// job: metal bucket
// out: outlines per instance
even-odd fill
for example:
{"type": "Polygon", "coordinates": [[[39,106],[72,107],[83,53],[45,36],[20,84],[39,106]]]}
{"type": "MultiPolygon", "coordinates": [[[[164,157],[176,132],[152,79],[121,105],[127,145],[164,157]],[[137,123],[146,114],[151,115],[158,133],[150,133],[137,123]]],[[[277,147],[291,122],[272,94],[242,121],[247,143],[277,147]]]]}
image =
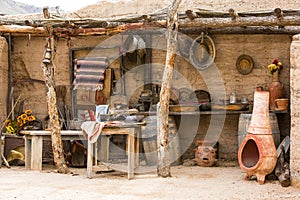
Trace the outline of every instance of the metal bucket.
{"type": "MultiPolygon", "coordinates": [[[[145,156],[146,162],[148,166],[157,165],[158,161],[157,134],[157,117],[155,116],[150,116],[145,118],[147,125],[142,127],[142,139],[145,156]]],[[[169,117],[169,142],[168,147],[170,152],[170,156],[169,160],[173,165],[180,164],[180,152],[179,137],[177,133],[177,129],[174,117],[169,117]]]]}
{"type": "MultiPolygon", "coordinates": [[[[252,114],[241,114],[239,118],[238,133],[238,149],[245,138],[248,132],[248,127],[250,124],[252,114]]],[[[269,114],[270,120],[270,124],[274,141],[276,148],[277,148],[280,143],[280,132],[278,124],[277,117],[275,113],[271,113],[269,114]]]]}

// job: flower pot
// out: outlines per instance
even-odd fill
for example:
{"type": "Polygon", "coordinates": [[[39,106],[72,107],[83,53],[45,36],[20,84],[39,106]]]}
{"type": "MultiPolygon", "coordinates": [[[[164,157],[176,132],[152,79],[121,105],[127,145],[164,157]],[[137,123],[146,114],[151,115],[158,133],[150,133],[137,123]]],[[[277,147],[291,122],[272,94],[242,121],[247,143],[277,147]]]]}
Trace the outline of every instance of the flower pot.
{"type": "Polygon", "coordinates": [[[281,98],[283,94],[283,84],[280,82],[279,77],[279,72],[277,71],[273,73],[272,81],[268,86],[268,90],[270,94],[269,99],[269,104],[270,110],[276,110],[276,104],[275,100],[281,98]]]}
{"type": "Polygon", "coordinates": [[[276,104],[275,110],[286,111],[288,110],[289,100],[290,99],[284,98],[282,99],[276,99],[275,102],[275,106],[276,104]]]}

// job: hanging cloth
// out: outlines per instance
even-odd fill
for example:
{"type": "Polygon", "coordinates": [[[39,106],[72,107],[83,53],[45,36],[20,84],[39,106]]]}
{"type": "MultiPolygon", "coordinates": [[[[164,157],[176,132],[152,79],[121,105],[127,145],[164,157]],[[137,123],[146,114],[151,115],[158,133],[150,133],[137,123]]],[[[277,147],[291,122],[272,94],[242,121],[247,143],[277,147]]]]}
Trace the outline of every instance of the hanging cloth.
{"type": "Polygon", "coordinates": [[[74,80],[73,84],[74,86],[73,90],[80,89],[90,90],[94,91],[99,90],[103,90],[104,84],[105,75],[105,71],[108,66],[108,61],[107,57],[91,57],[89,58],[84,58],[80,59],[80,58],[75,60],[74,73],[74,80]]]}

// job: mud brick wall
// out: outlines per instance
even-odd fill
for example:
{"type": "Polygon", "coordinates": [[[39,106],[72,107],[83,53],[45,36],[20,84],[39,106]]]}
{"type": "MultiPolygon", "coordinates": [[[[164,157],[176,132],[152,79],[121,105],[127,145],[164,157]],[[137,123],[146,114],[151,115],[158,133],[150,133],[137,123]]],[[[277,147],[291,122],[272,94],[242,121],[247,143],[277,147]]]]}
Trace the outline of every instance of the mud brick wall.
{"type": "MultiPolygon", "coordinates": [[[[210,35],[213,39],[216,47],[215,70],[213,71],[199,71],[192,66],[187,58],[178,57],[175,67],[177,74],[173,76],[172,84],[176,89],[187,88],[195,90],[199,89],[208,90],[208,88],[216,91],[212,97],[213,102],[218,102],[220,98],[224,98],[229,99],[230,92],[235,92],[238,99],[245,97],[252,101],[254,91],[257,86],[267,87],[267,84],[271,82],[271,77],[267,70],[267,66],[275,59],[281,60],[285,68],[281,71],[280,80],[284,85],[284,97],[290,97],[289,55],[290,51],[291,36],[287,35],[264,35],[258,34],[252,35],[220,34],[218,35],[210,35]],[[254,69],[249,75],[241,75],[236,68],[236,60],[241,54],[246,54],[252,57],[254,64],[254,69]],[[225,91],[225,98],[217,95],[224,89],[225,91]],[[221,78],[221,83],[215,81],[217,73],[221,78]]],[[[22,82],[21,80],[29,80],[34,79],[43,80],[43,73],[40,65],[46,40],[42,37],[13,37],[13,53],[12,57],[13,77],[15,81],[18,80],[14,90],[14,97],[17,98],[21,93],[23,105],[18,110],[33,109],[34,114],[41,118],[47,115],[46,92],[44,84],[34,82],[22,82]]],[[[125,40],[121,35],[111,37],[107,36],[80,37],[67,39],[61,38],[57,41],[57,49],[54,60],[56,85],[67,85],[67,91],[66,104],[71,106],[71,76],[72,66],[69,61],[69,50],[78,48],[93,47],[100,45],[109,51],[92,50],[94,51],[80,50],[74,52],[74,58],[90,55],[101,56],[108,56],[111,67],[118,73],[120,64],[119,60],[119,49],[121,42],[125,40]]],[[[232,160],[237,158],[238,115],[227,115],[219,139],[219,156],[225,159],[232,160]]],[[[161,36],[153,35],[152,64],[152,70],[153,83],[161,79],[165,61],[166,45],[165,37],[161,36]]],[[[133,68],[135,69],[126,73],[126,93],[132,105],[136,104],[140,93],[143,88],[144,73],[143,68],[133,68]]],[[[187,133],[191,128],[197,132],[191,140],[185,138],[185,135],[180,133],[182,138],[182,142],[186,141],[193,145],[197,139],[201,139],[205,135],[210,116],[201,116],[200,124],[195,123],[191,119],[191,125],[186,128],[183,132],[187,133]]],[[[289,133],[289,127],[285,121],[289,119],[288,116],[283,115],[280,121],[283,126],[280,126],[281,132],[287,134],[289,133]]],[[[193,156],[192,147],[187,149],[184,156],[187,157],[193,156]]],[[[115,92],[120,93],[120,85],[116,84],[115,92]]],[[[191,38],[195,38],[200,35],[190,35],[191,38]]]]}
{"type": "MultiPolygon", "coordinates": [[[[249,35],[222,34],[218,35],[209,35],[213,38],[216,49],[216,53],[215,64],[218,69],[207,74],[203,71],[197,71],[186,58],[177,58],[175,69],[180,75],[172,79],[172,85],[178,89],[183,88],[208,90],[208,87],[214,91],[218,91],[212,97],[213,102],[218,102],[223,96],[217,96],[222,87],[225,91],[225,98],[228,99],[231,92],[235,92],[238,99],[245,97],[253,101],[253,95],[256,87],[260,86],[267,90],[267,86],[271,81],[271,77],[266,67],[276,59],[281,60],[284,65],[284,69],[280,72],[280,80],[284,85],[284,97],[290,98],[290,74],[289,65],[290,53],[289,49],[291,41],[291,36],[287,35],[249,35]],[[251,56],[254,62],[254,69],[249,75],[241,75],[236,68],[236,59],[243,54],[251,56]],[[218,73],[220,74],[223,84],[214,84],[218,73]]],[[[238,126],[239,115],[227,115],[219,139],[219,157],[226,160],[237,160],[238,126]]],[[[193,150],[196,140],[204,138],[209,125],[209,116],[201,115],[201,119],[199,124],[191,118],[191,122],[187,124],[185,130],[180,133],[182,146],[186,146],[186,143],[191,140],[190,132],[194,131],[195,127],[199,127],[197,133],[191,146],[188,148],[182,158],[193,158],[193,150]]],[[[289,114],[277,114],[280,130],[282,134],[281,138],[289,134],[289,114]]],[[[153,52],[153,63],[164,63],[164,56],[161,55],[166,52],[159,45],[159,50],[153,52]]],[[[191,35],[191,38],[195,38],[199,35],[191,35]]],[[[160,39],[159,44],[163,45],[160,39]]]]}
{"type": "Polygon", "coordinates": [[[0,97],[0,119],[2,123],[6,118],[7,114],[7,102],[8,84],[8,45],[5,37],[0,37],[0,90],[2,94],[0,97]]]}
{"type": "Polygon", "coordinates": [[[299,108],[300,100],[300,85],[299,81],[300,73],[300,53],[299,55],[300,47],[300,35],[296,35],[293,37],[293,41],[291,45],[291,87],[291,127],[290,140],[291,138],[290,147],[290,164],[292,179],[292,184],[296,186],[300,187],[300,167],[299,169],[300,163],[300,131],[299,133],[300,127],[300,106],[299,108]]]}

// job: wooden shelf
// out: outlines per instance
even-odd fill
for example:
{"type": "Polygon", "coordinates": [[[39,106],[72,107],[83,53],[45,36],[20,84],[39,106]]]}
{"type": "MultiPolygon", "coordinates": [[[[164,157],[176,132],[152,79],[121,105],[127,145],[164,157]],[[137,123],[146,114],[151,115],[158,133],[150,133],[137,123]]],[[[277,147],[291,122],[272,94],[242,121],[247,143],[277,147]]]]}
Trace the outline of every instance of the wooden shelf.
{"type": "MultiPolygon", "coordinates": [[[[169,112],[169,115],[227,115],[244,114],[250,114],[253,112],[249,110],[241,111],[233,111],[219,110],[215,110],[213,111],[202,111],[184,112],[169,112]]],[[[138,114],[147,115],[156,115],[156,112],[152,112],[152,111],[150,112],[141,112],[138,114]]],[[[286,114],[289,112],[287,111],[270,111],[270,113],[282,114],[286,114]]]]}

